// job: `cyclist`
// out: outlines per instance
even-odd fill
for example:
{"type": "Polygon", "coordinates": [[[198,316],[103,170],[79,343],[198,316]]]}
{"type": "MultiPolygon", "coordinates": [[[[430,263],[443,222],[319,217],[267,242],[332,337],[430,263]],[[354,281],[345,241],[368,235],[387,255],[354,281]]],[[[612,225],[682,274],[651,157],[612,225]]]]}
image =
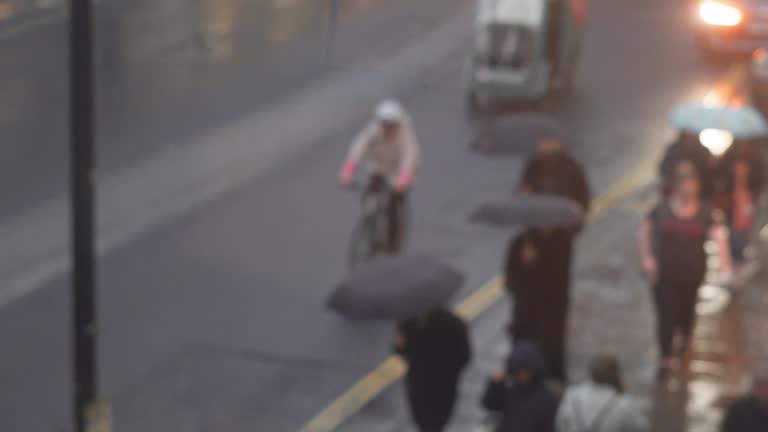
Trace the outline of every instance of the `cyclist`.
{"type": "Polygon", "coordinates": [[[404,221],[403,211],[407,193],[413,182],[419,155],[419,144],[414,132],[411,119],[399,103],[391,100],[384,100],[377,105],[374,117],[358,135],[353,142],[340,173],[340,181],[342,185],[348,185],[352,182],[356,169],[361,161],[368,162],[370,178],[366,190],[366,194],[380,191],[382,187],[391,187],[391,193],[388,208],[390,249],[392,253],[399,251],[402,242],[404,221]]]}

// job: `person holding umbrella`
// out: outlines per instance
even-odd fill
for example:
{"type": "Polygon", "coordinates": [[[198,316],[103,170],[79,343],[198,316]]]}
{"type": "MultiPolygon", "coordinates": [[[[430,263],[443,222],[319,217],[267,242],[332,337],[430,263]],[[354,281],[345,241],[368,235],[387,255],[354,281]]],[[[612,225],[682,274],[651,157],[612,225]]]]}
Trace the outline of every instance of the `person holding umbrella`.
{"type": "Polygon", "coordinates": [[[744,159],[740,159],[733,162],[733,166],[724,174],[724,200],[723,200],[725,215],[730,231],[730,244],[732,257],[739,265],[745,261],[745,250],[749,242],[755,217],[757,202],[762,186],[761,182],[757,184],[752,179],[755,175],[755,165],[744,159]]]}
{"type": "MultiPolygon", "coordinates": [[[[506,287],[515,300],[511,330],[513,339],[529,339],[538,343],[548,361],[550,370],[555,378],[566,381],[565,360],[565,343],[568,311],[571,262],[574,235],[583,225],[583,220],[580,224],[567,227],[554,225],[540,229],[528,229],[511,241],[504,267],[506,287]]],[[[560,138],[544,137],[538,141],[537,152],[526,164],[520,183],[519,190],[522,195],[551,195],[565,198],[580,205],[584,213],[588,211],[592,194],[582,165],[565,152],[560,138]]]]}
{"type": "Polygon", "coordinates": [[[505,202],[485,204],[470,216],[472,221],[497,227],[516,226],[526,227],[521,233],[512,239],[503,266],[504,281],[506,289],[513,300],[512,323],[509,328],[513,341],[529,340],[537,344],[544,354],[550,371],[558,380],[566,381],[565,364],[565,340],[568,317],[571,256],[574,231],[583,225],[586,216],[583,207],[578,203],[570,199],[549,195],[533,195],[519,196],[505,202]]]}
{"type": "Polygon", "coordinates": [[[570,295],[569,291],[571,256],[573,236],[568,230],[548,228],[529,228],[513,239],[509,248],[504,266],[505,286],[513,301],[512,322],[509,328],[513,341],[529,340],[534,342],[540,347],[553,378],[563,382],[567,382],[566,365],[566,338],[570,295]]]}
{"type": "Polygon", "coordinates": [[[671,122],[679,132],[677,141],[669,146],[660,166],[659,170],[665,185],[665,196],[669,191],[680,162],[687,161],[694,165],[699,184],[699,191],[703,198],[709,200],[718,192],[716,183],[717,165],[715,158],[722,158],[721,161],[728,161],[732,156],[747,157],[742,151],[751,146],[745,144],[752,140],[768,136],[768,126],[763,115],[753,107],[734,104],[722,105],[699,104],[685,104],[675,108],[670,115],[671,122]],[[723,139],[726,135],[733,143],[723,139]]]}
{"type": "Polygon", "coordinates": [[[758,200],[763,191],[765,182],[763,156],[759,149],[760,140],[748,139],[736,139],[718,162],[719,207],[724,211],[730,230],[731,253],[738,264],[744,261],[744,252],[751,234],[758,200]]]}
{"type": "Polygon", "coordinates": [[[725,192],[729,192],[739,173],[735,172],[739,169],[738,165],[743,162],[747,163],[748,169],[746,180],[746,185],[752,194],[756,196],[762,192],[765,184],[765,171],[764,156],[761,150],[765,140],[753,139],[737,139],[733,140],[732,144],[724,153],[717,163],[717,172],[719,179],[723,184],[725,192]]]}
{"type": "Polygon", "coordinates": [[[338,285],[328,300],[328,307],[348,320],[363,321],[395,321],[399,323],[393,349],[409,364],[406,380],[406,389],[413,419],[421,432],[441,432],[451,418],[461,372],[470,361],[471,352],[467,325],[452,312],[443,307],[460,288],[464,281],[464,275],[449,265],[427,256],[406,255],[378,259],[357,268],[342,281],[338,285]]]}
{"type": "Polygon", "coordinates": [[[682,161],[676,168],[670,196],[654,209],[642,224],[639,233],[639,243],[643,268],[653,288],[657,317],[658,342],[661,356],[658,379],[664,379],[675,361],[674,339],[677,334],[681,337],[678,354],[684,354],[689,347],[695,323],[695,306],[699,289],[707,270],[707,257],[704,247],[706,241],[710,239],[717,243],[720,259],[720,270],[725,274],[730,274],[731,262],[727,230],[716,218],[711,208],[701,201],[699,177],[692,162],[682,161]]]}
{"type": "Polygon", "coordinates": [[[518,190],[523,194],[547,194],[568,198],[580,204],[586,212],[590,209],[591,193],[585,170],[579,162],[565,152],[560,139],[549,137],[542,137],[537,144],[537,153],[526,162],[518,190]]]}
{"type": "Polygon", "coordinates": [[[470,362],[471,350],[467,326],[462,319],[444,307],[434,307],[421,316],[400,322],[394,343],[394,350],[408,363],[408,371],[405,379],[407,396],[413,421],[420,432],[442,432],[450,421],[456,399],[459,380],[462,372],[470,362]]]}

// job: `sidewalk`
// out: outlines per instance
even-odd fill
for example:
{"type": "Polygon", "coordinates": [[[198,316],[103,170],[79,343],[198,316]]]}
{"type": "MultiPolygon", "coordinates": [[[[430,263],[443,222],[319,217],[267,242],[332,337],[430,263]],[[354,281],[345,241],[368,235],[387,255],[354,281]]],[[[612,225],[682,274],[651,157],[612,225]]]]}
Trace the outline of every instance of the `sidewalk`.
{"type": "MultiPolygon", "coordinates": [[[[664,388],[657,388],[655,382],[656,362],[655,327],[649,289],[639,271],[635,237],[635,231],[649,202],[647,190],[639,192],[591,226],[580,239],[573,277],[573,300],[570,325],[569,356],[570,377],[575,382],[583,381],[589,360],[595,352],[613,352],[620,356],[628,390],[647,404],[654,420],[653,432],[716,432],[718,428],[723,408],[735,397],[741,394],[748,386],[747,363],[768,352],[765,340],[758,340],[768,328],[768,294],[764,289],[768,274],[762,271],[733,296],[723,288],[707,283],[701,290],[697,312],[699,316],[689,373],[676,372],[664,388]]],[[[474,359],[463,379],[460,399],[449,432],[483,432],[492,430],[479,403],[488,376],[501,365],[508,349],[502,329],[508,321],[508,307],[506,303],[496,305],[473,325],[474,359]]],[[[344,432],[362,431],[381,432],[411,431],[402,385],[397,383],[338,429],[344,432]]],[[[768,250],[768,237],[758,244],[760,250],[768,250]]]]}

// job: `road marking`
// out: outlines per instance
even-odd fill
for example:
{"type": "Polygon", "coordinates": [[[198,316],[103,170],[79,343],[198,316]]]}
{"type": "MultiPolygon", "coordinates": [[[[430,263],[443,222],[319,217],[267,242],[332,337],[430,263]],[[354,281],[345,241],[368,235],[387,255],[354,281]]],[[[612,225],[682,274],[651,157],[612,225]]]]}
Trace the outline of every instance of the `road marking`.
{"type": "MultiPolygon", "coordinates": [[[[400,357],[392,355],[364,377],[301,428],[300,432],[331,432],[336,430],[343,422],[356,413],[388,387],[404,376],[407,367],[400,357]]],[[[594,223],[609,210],[614,207],[632,190],[643,185],[654,172],[657,163],[664,148],[659,148],[644,160],[629,174],[624,176],[607,191],[594,200],[587,220],[590,225],[594,223]]],[[[453,310],[466,321],[472,321],[488,310],[504,296],[502,275],[497,275],[479,289],[462,300],[453,310]]],[[[746,70],[743,63],[730,68],[725,76],[715,87],[722,100],[727,101],[734,97],[735,89],[742,79],[746,70]]]]}
{"type": "Polygon", "coordinates": [[[658,198],[655,194],[651,196],[647,197],[630,201],[621,206],[621,209],[630,213],[644,215],[651,211],[652,208],[658,203],[658,198]]]}

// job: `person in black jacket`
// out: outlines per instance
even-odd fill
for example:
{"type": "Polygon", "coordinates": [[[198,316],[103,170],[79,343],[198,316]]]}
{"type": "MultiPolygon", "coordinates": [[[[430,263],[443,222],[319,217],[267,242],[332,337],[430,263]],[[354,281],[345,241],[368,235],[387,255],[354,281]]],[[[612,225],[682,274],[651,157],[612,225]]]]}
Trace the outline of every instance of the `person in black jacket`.
{"type": "Polygon", "coordinates": [[[768,365],[765,365],[754,377],[754,384],[750,395],[742,399],[735,402],[728,410],[724,418],[721,428],[721,432],[763,432],[768,430],[768,365]]]}
{"type": "Polygon", "coordinates": [[[458,316],[444,308],[434,308],[421,317],[401,322],[395,341],[395,351],[402,356],[408,364],[408,371],[406,377],[406,389],[412,417],[420,432],[442,432],[451,418],[455,402],[460,374],[472,358],[467,326],[458,316]]]}
{"type": "Polygon", "coordinates": [[[482,401],[483,406],[490,411],[501,415],[500,421],[494,432],[555,432],[555,422],[559,401],[555,393],[546,383],[547,374],[546,369],[546,364],[541,354],[534,344],[529,342],[519,342],[515,346],[508,359],[505,369],[499,372],[489,383],[482,401]]]}
{"type": "Polygon", "coordinates": [[[553,138],[544,138],[538,143],[537,154],[530,158],[525,165],[519,187],[520,193],[547,194],[559,196],[571,199],[581,205],[586,213],[589,209],[591,198],[591,192],[585,171],[580,163],[565,152],[559,139],[553,138]]]}
{"type": "Polygon", "coordinates": [[[543,353],[553,377],[563,382],[567,381],[565,360],[567,327],[570,299],[570,275],[573,235],[568,229],[527,229],[513,239],[509,248],[504,268],[505,286],[513,301],[512,322],[510,329],[513,341],[527,340],[536,343],[543,353]]]}

